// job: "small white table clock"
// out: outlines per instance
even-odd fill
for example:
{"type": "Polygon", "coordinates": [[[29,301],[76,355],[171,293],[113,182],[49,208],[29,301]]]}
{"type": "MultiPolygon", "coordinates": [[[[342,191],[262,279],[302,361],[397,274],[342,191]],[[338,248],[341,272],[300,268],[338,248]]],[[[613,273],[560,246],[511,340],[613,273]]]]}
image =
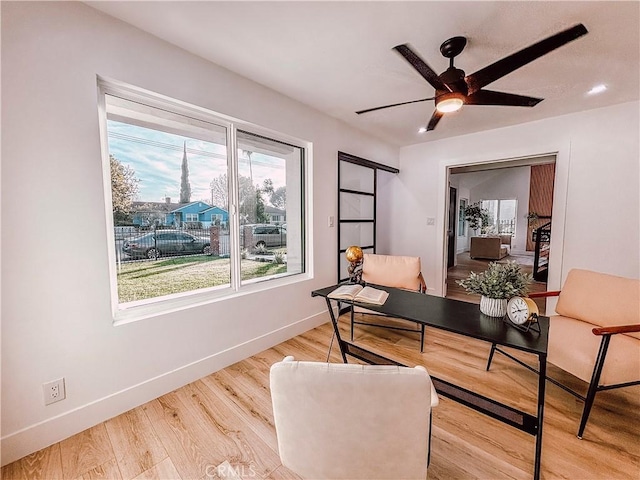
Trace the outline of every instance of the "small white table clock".
{"type": "Polygon", "coordinates": [[[533,324],[537,324],[539,314],[539,310],[535,302],[531,299],[527,297],[520,297],[516,296],[509,300],[507,306],[507,317],[515,326],[522,330],[527,331],[530,329],[533,324]]]}

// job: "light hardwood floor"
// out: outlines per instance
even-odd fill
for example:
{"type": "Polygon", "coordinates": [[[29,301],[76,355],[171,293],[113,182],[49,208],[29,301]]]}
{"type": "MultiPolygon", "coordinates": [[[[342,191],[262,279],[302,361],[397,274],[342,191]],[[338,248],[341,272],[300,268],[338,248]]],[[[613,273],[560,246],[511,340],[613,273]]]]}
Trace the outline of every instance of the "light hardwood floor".
{"type": "MultiPolygon", "coordinates": [[[[325,361],[332,332],[329,323],[317,328],[188,385],[6,466],[2,470],[2,479],[205,479],[216,478],[215,467],[226,460],[247,478],[294,479],[298,477],[281,465],[278,455],[269,390],[269,367],[289,354],[300,360],[325,361]]],[[[542,452],[542,478],[593,479],[640,479],[640,387],[598,393],[583,441],[575,436],[583,403],[548,382],[542,452]]],[[[356,341],[409,365],[422,364],[436,376],[459,384],[531,413],[535,413],[537,380],[534,374],[498,354],[489,373],[484,370],[489,344],[427,328],[424,354],[419,354],[417,334],[361,326],[356,331],[356,341]]],[[[533,470],[534,438],[445,398],[441,398],[440,405],[434,410],[432,454],[428,475],[430,479],[531,479],[533,470]]],[[[585,387],[583,383],[550,366],[549,373],[575,387],[585,387]]],[[[329,361],[340,362],[335,344],[329,361]]],[[[347,335],[346,314],[340,321],[347,335]]],[[[532,356],[520,355],[522,359],[532,362],[532,356]]]]}

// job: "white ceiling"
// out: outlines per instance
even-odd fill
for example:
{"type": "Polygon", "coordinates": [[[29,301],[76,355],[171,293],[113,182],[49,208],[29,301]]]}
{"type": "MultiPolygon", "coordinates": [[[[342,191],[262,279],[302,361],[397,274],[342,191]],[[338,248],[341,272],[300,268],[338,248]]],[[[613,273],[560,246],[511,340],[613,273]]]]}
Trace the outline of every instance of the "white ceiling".
{"type": "Polygon", "coordinates": [[[458,2],[454,1],[394,2],[242,2],[181,1],[157,2],[115,1],[111,2],[86,2],[91,6],[178,46],[395,145],[406,145],[495,128],[638,99],[640,95],[640,2],[458,2]],[[461,34],[469,39],[466,47],[454,64],[469,74],[499,59],[578,23],[583,23],[590,33],[492,83],[490,89],[544,98],[535,108],[483,106],[467,106],[441,120],[435,131],[418,134],[417,129],[427,123],[433,110],[433,101],[397,107],[358,116],[356,110],[433,96],[435,90],[391,47],[408,42],[436,72],[440,73],[448,67],[448,60],[441,56],[438,46],[448,38],[461,34]],[[608,86],[606,93],[590,96],[585,93],[600,82],[608,86]]]}

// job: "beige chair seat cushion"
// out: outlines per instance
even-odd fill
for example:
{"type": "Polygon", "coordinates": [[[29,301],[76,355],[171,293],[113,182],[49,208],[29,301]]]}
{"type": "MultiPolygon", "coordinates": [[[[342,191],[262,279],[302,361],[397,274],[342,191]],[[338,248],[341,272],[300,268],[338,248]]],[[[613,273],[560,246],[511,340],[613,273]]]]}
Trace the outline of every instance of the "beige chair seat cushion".
{"type": "MultiPolygon", "coordinates": [[[[549,362],[585,381],[590,382],[602,337],[593,334],[591,329],[598,326],[576,319],[558,315],[551,317],[550,322],[548,357],[549,362]]],[[[637,381],[640,377],[640,342],[635,338],[625,335],[612,335],[599,385],[609,385],[637,381]]]]}
{"type": "Polygon", "coordinates": [[[286,467],[307,479],[426,479],[430,407],[433,398],[437,404],[437,397],[426,369],[389,366],[377,366],[350,364],[334,364],[291,361],[288,356],[285,361],[274,364],[271,369],[271,389],[280,458],[286,467]]]}

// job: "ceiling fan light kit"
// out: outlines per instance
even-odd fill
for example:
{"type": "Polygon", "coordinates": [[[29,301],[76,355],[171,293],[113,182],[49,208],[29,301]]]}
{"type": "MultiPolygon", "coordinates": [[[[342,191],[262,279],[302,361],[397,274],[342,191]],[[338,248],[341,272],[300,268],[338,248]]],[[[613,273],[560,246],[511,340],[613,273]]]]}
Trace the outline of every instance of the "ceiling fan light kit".
{"type": "Polygon", "coordinates": [[[469,75],[454,66],[454,58],[462,52],[468,40],[461,36],[452,37],[441,44],[440,51],[443,56],[449,59],[449,68],[439,75],[407,44],[399,45],[393,48],[435,89],[435,97],[398,103],[356,111],[357,114],[414,103],[435,100],[435,109],[426,129],[433,131],[444,114],[457,111],[464,105],[485,105],[533,107],[544,99],[503,92],[485,90],[484,87],[544,55],[588,33],[584,25],[578,24],[570,28],[551,36],[502,59],[469,75]]]}
{"type": "Polygon", "coordinates": [[[436,98],[436,109],[441,113],[447,113],[454,112],[458,110],[463,106],[464,102],[464,97],[461,93],[453,92],[443,94],[436,98]]]}

